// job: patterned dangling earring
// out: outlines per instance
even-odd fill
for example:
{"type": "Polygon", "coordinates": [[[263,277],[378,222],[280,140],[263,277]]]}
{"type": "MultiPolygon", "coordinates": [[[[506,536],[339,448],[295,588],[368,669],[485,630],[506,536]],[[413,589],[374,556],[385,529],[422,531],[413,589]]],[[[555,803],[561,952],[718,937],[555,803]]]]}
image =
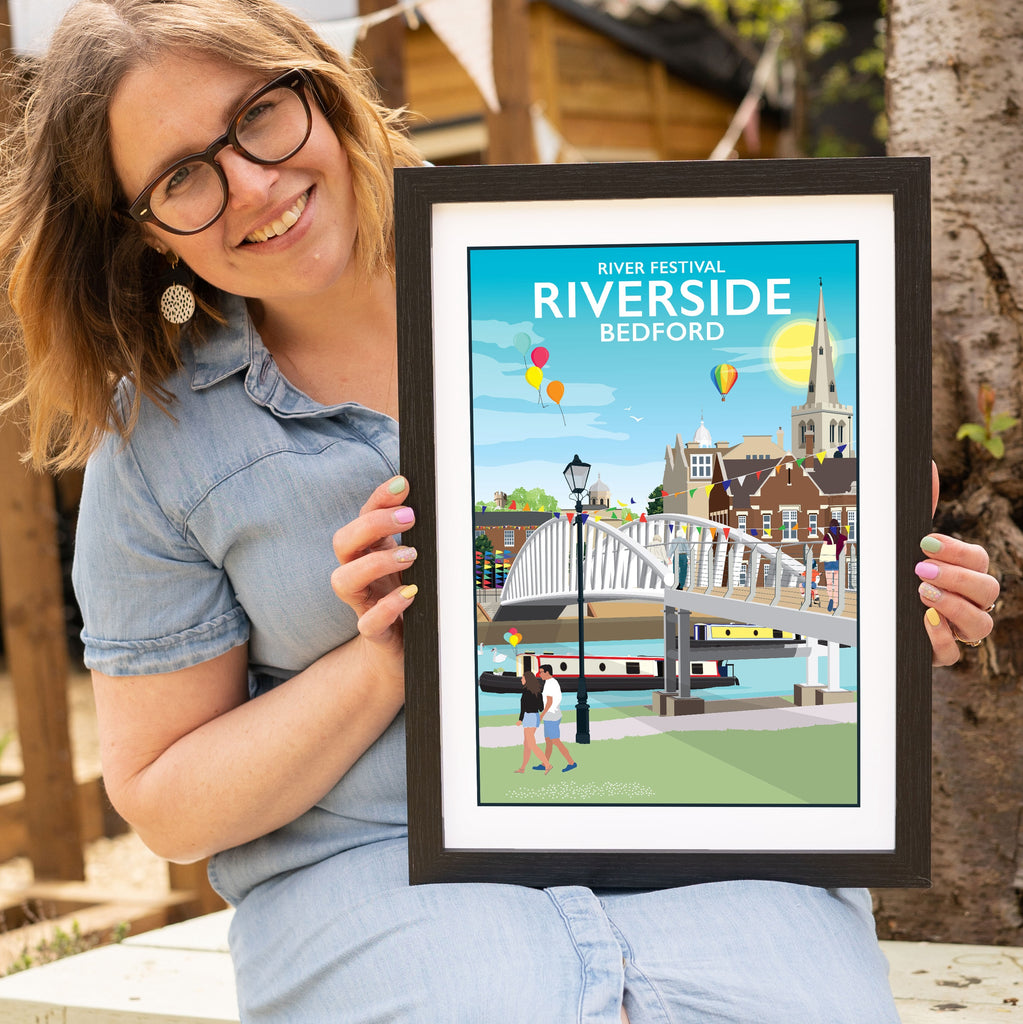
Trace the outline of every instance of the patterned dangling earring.
{"type": "Polygon", "coordinates": [[[159,306],[161,314],[168,322],[180,326],[186,324],[194,315],[196,307],[195,297],[191,289],[192,277],[186,266],[180,263],[180,259],[176,254],[168,252],[166,255],[170,266],[167,272],[161,277],[160,284],[162,288],[159,306]]]}

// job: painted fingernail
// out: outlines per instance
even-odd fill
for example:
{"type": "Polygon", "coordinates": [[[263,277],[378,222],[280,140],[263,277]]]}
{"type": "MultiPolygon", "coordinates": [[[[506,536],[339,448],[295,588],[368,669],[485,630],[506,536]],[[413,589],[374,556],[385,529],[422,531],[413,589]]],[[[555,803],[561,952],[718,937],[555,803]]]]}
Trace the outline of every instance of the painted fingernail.
{"type": "Polygon", "coordinates": [[[388,484],[388,489],[391,494],[398,494],[403,492],[407,486],[407,480],[401,475],[393,477],[388,484]]]}
{"type": "Polygon", "coordinates": [[[925,614],[925,618],[928,624],[932,626],[936,626],[940,625],[940,616],[934,608],[928,608],[925,614]]]}
{"type": "Polygon", "coordinates": [[[411,600],[418,592],[418,586],[413,584],[402,587],[400,593],[401,597],[407,600],[411,600]]]}
{"type": "Polygon", "coordinates": [[[921,583],[918,589],[920,596],[926,600],[936,602],[941,599],[943,595],[942,591],[928,583],[921,583]]]}
{"type": "Polygon", "coordinates": [[[940,568],[932,562],[926,561],[920,561],[915,567],[915,572],[921,579],[932,580],[936,579],[940,573],[940,568]]]}
{"type": "Polygon", "coordinates": [[[414,561],[417,556],[417,550],[413,547],[406,546],[397,548],[394,556],[396,561],[405,563],[414,561]]]}
{"type": "Polygon", "coordinates": [[[396,522],[402,524],[408,524],[413,522],[415,518],[415,513],[411,508],[405,507],[400,507],[393,513],[393,517],[396,522]]]}
{"type": "Polygon", "coordinates": [[[936,538],[930,535],[923,538],[920,542],[920,546],[922,550],[929,554],[936,554],[942,550],[942,543],[936,538]]]}

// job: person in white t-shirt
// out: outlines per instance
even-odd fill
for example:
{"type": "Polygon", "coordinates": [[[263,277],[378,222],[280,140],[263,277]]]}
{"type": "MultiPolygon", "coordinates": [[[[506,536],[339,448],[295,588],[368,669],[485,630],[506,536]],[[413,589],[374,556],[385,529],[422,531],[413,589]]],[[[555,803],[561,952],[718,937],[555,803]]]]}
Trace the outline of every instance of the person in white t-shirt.
{"type": "MultiPolygon", "coordinates": [[[[555,746],[568,763],[562,772],[567,772],[577,767],[577,763],[571,756],[560,737],[560,726],[562,715],[560,708],[562,693],[559,682],[553,675],[551,664],[542,664],[536,674],[544,683],[542,693],[544,708],[540,715],[540,720],[544,728],[545,750],[546,759],[549,763],[552,751],[555,746]]],[[[544,765],[533,765],[534,769],[544,770],[544,765]]]]}

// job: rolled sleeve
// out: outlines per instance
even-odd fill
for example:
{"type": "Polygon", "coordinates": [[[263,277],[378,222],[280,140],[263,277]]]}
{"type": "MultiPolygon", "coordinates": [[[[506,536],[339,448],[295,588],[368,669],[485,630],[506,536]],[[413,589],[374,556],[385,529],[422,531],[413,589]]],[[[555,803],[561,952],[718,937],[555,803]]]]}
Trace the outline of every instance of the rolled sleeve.
{"type": "Polygon", "coordinates": [[[176,671],[216,657],[247,640],[250,626],[223,568],[212,562],[153,495],[130,447],[112,437],[92,456],[86,470],[76,543],[73,580],[84,623],[82,635],[86,666],[109,675],[142,675],[176,671]]]}

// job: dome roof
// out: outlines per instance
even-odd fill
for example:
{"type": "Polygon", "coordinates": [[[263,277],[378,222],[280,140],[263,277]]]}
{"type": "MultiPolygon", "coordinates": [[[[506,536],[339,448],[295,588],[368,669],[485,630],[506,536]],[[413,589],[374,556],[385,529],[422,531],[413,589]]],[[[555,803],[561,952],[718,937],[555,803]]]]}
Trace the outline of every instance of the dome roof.
{"type": "Polygon", "coordinates": [[[713,442],[711,434],[704,424],[703,416],[701,413],[701,420],[700,425],[694,435],[693,441],[701,447],[713,447],[713,442]]]}

